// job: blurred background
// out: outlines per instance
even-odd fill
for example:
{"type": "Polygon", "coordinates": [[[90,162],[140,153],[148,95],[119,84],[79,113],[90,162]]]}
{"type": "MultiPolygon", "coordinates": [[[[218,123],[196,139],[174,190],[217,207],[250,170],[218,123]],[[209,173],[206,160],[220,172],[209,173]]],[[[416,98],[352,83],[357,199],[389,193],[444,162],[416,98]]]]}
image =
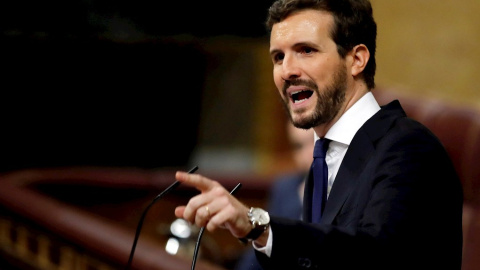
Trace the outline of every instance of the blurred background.
{"type": "MultiPolygon", "coordinates": [[[[3,158],[0,167],[2,171],[34,167],[79,165],[120,166],[148,168],[183,167],[196,164],[205,169],[270,173],[286,166],[272,164],[271,156],[285,150],[282,120],[284,116],[272,79],[271,64],[268,54],[268,37],[263,25],[266,11],[272,0],[248,0],[231,3],[223,1],[107,1],[76,0],[72,1],[11,1],[0,5],[1,57],[3,89],[0,100],[2,129],[1,138],[3,158]]],[[[379,87],[394,88],[414,96],[428,96],[472,107],[480,107],[480,95],[475,74],[480,68],[480,17],[480,4],[475,0],[443,1],[397,1],[373,0],[374,14],[378,24],[377,83],[379,87]]]]}
{"type": "MultiPolygon", "coordinates": [[[[264,27],[264,19],[272,0],[214,1],[149,1],[103,0],[37,1],[25,0],[0,3],[0,57],[2,88],[0,96],[0,174],[0,269],[118,269],[124,266],[141,212],[154,197],[172,182],[174,170],[199,166],[199,172],[219,180],[229,189],[241,180],[244,185],[238,195],[251,205],[263,206],[273,176],[295,169],[285,129],[286,116],[272,78],[272,65],[268,53],[269,39],[264,27]]],[[[435,0],[371,0],[378,26],[376,82],[379,90],[385,89],[415,99],[438,100],[452,105],[480,110],[480,95],[476,74],[480,69],[480,3],[476,0],[439,1],[435,0]]],[[[171,226],[177,224],[177,231],[186,227],[175,220],[172,209],[193,196],[193,191],[180,188],[150,212],[132,269],[187,269],[198,228],[192,228],[186,240],[174,233],[171,226]],[[167,255],[165,243],[175,238],[186,255],[180,262],[167,255]]],[[[236,240],[223,231],[204,235],[202,260],[197,269],[220,270],[232,268],[242,249],[236,240]]],[[[467,185],[464,190],[479,190],[467,185]]]]}

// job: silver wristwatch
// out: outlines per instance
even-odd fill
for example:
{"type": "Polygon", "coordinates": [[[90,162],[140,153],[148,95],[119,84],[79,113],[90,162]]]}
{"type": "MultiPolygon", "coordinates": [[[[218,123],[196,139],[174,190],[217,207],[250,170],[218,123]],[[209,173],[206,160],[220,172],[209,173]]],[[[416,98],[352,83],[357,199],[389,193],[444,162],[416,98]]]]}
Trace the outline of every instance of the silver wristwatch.
{"type": "Polygon", "coordinates": [[[252,230],[243,238],[240,238],[240,241],[247,243],[245,242],[256,240],[264,231],[268,229],[270,222],[270,217],[267,211],[264,210],[260,208],[252,207],[251,207],[247,213],[247,215],[249,219],[252,226],[252,230]]]}

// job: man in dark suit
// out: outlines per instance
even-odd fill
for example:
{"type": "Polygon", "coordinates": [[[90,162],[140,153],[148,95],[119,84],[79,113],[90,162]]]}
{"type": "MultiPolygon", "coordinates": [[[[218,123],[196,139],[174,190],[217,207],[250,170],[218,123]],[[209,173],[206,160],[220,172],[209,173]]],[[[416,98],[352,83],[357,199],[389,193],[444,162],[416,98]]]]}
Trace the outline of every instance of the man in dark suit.
{"type": "Polygon", "coordinates": [[[316,140],[329,142],[325,160],[328,169],[327,200],[323,210],[315,210],[319,204],[312,201],[317,194],[314,182],[321,178],[310,174],[305,187],[304,198],[303,221],[270,216],[262,209],[247,206],[233,197],[217,182],[197,174],[176,173],[176,179],[197,189],[202,192],[190,200],[187,205],[177,207],[174,214],[210,231],[225,227],[235,237],[252,241],[258,259],[264,269],[410,269],[439,269],[460,270],[462,253],[462,188],[451,161],[441,143],[427,128],[406,116],[397,100],[380,107],[370,91],[374,88],[376,37],[376,25],[369,0],[278,0],[270,7],[267,22],[270,31],[270,53],[273,64],[273,78],[294,125],[303,129],[314,128],[316,140]],[[321,214],[321,221],[313,221],[312,216],[321,214]]]}

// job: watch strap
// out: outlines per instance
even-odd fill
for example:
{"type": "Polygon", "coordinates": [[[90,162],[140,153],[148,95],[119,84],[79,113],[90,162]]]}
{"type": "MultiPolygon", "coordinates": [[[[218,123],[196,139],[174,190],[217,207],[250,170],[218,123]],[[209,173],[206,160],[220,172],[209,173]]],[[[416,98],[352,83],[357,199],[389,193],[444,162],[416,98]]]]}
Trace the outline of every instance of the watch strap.
{"type": "Polygon", "coordinates": [[[245,244],[249,242],[247,241],[251,241],[255,240],[261,236],[262,234],[269,226],[268,221],[267,224],[259,224],[257,220],[255,220],[254,215],[254,211],[261,211],[268,216],[268,213],[262,209],[251,207],[248,212],[247,214],[250,220],[252,227],[251,231],[244,237],[238,239],[245,244]]]}
{"type": "Polygon", "coordinates": [[[241,238],[239,238],[240,241],[244,243],[248,243],[249,239],[251,241],[253,241],[260,237],[264,231],[268,228],[268,226],[266,227],[261,227],[253,228],[245,237],[241,238]]]}

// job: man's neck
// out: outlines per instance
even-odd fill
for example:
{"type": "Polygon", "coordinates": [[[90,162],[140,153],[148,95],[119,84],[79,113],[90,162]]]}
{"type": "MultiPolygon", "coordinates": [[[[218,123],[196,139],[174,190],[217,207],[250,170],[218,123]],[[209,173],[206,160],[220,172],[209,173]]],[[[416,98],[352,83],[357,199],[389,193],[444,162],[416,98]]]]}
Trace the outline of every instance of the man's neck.
{"type": "Polygon", "coordinates": [[[313,128],[318,137],[323,138],[328,131],[348,109],[349,109],[369,91],[365,84],[361,84],[356,87],[351,91],[347,91],[344,103],[336,115],[332,120],[327,123],[317,126],[313,128]]]}

